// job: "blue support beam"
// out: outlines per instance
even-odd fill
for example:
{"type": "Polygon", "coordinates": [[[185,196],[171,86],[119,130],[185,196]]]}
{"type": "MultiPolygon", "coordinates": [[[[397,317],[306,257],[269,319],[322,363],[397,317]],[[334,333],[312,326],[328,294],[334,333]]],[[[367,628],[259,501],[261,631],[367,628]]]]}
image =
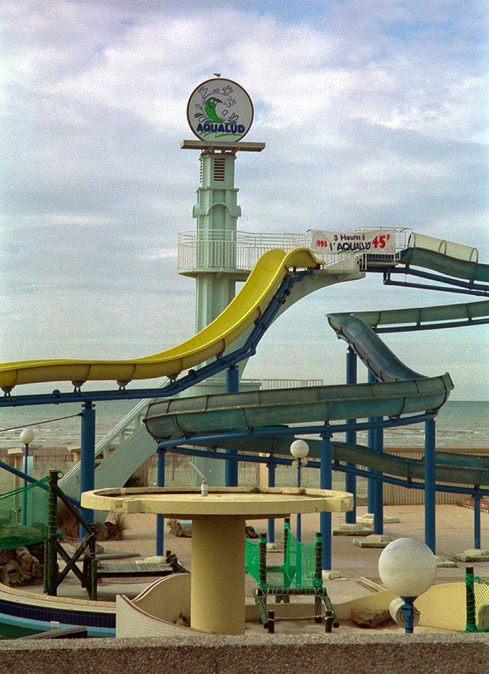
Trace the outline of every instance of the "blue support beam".
{"type": "MultiPolygon", "coordinates": [[[[383,484],[380,471],[375,471],[378,478],[374,482],[373,488],[374,500],[374,534],[383,535],[383,484]]],[[[380,426],[374,430],[374,448],[379,453],[383,453],[383,428],[380,426]]],[[[377,423],[382,421],[382,417],[377,417],[376,419],[377,423]]]]}
{"type": "MultiPolygon", "coordinates": [[[[267,462],[268,474],[268,487],[272,488],[275,487],[275,472],[276,466],[275,462],[269,461],[267,462]]],[[[275,542],[275,519],[271,517],[268,521],[268,541],[272,543],[275,542]]]]}
{"type": "MultiPolygon", "coordinates": [[[[281,436],[285,435],[292,436],[299,434],[317,434],[319,426],[315,425],[289,427],[285,426],[270,426],[262,428],[210,433],[205,433],[160,441],[158,446],[162,448],[171,449],[181,444],[197,444],[202,441],[206,446],[209,442],[218,442],[232,438],[281,436]]],[[[372,419],[365,423],[355,423],[353,427],[349,424],[337,424],[327,425],[329,434],[340,433],[345,433],[350,430],[362,431],[379,427],[388,428],[417,424],[434,417],[437,413],[429,412],[400,419],[382,419],[378,421],[372,419]]]]}
{"type": "MultiPolygon", "coordinates": [[[[374,487],[375,483],[373,479],[369,479],[367,485],[367,512],[374,514],[374,498],[375,500],[374,487]]],[[[369,448],[374,449],[375,447],[375,425],[374,427],[375,417],[369,417],[368,422],[370,425],[367,435],[367,444],[369,448]]],[[[369,369],[368,374],[368,383],[375,383],[377,380],[376,376],[369,369]]],[[[368,469],[368,473],[374,473],[373,469],[368,469]]]]}
{"type": "MultiPolygon", "coordinates": [[[[81,444],[80,467],[80,502],[81,500],[81,494],[86,491],[92,491],[95,487],[95,434],[96,422],[95,407],[90,400],[84,403],[81,415],[81,444]]],[[[94,523],[93,509],[81,508],[81,512],[87,523],[94,523]]],[[[80,539],[87,533],[80,524],[80,539]]]]}
{"type": "MultiPolygon", "coordinates": [[[[345,491],[353,494],[354,500],[354,506],[352,511],[346,512],[345,517],[345,523],[356,523],[356,476],[352,471],[345,474],[345,491]]],[[[357,384],[357,357],[355,352],[351,346],[348,345],[346,361],[346,384],[357,384]]],[[[355,430],[346,431],[346,443],[356,444],[356,439],[357,435],[355,430]]],[[[353,425],[356,420],[348,418],[347,423],[353,425]]],[[[355,464],[348,462],[347,466],[351,468],[355,468],[355,464]]]]}
{"type": "MultiPolygon", "coordinates": [[[[157,514],[156,519],[156,555],[163,556],[164,542],[164,518],[162,514],[157,514]]],[[[166,450],[158,450],[157,455],[157,487],[165,487],[165,474],[166,450]]]]}
{"type": "MultiPolygon", "coordinates": [[[[330,432],[326,432],[321,435],[320,455],[320,489],[332,489],[332,461],[333,455],[330,432]]],[[[332,521],[330,512],[320,512],[320,529],[322,536],[322,566],[323,570],[331,570],[332,558],[332,521]]]]}
{"type": "MultiPolygon", "coordinates": [[[[225,465],[225,487],[234,487],[238,486],[238,462],[237,458],[238,454],[236,450],[225,450],[225,454],[232,458],[227,458],[225,465]]],[[[237,393],[239,390],[239,371],[238,366],[235,364],[229,367],[226,371],[226,393],[237,393]]]]}
{"type": "Polygon", "coordinates": [[[473,498],[474,512],[474,549],[481,549],[481,494],[479,489],[476,489],[472,497],[473,498]]]}
{"type": "Polygon", "coordinates": [[[373,268],[368,271],[384,274],[383,281],[384,285],[388,285],[419,288],[447,292],[471,295],[484,296],[489,296],[489,289],[488,285],[459,279],[434,273],[424,271],[407,266],[400,268],[396,267],[380,268],[373,268]],[[436,285],[421,283],[416,283],[405,281],[395,281],[390,277],[394,274],[403,275],[403,276],[410,275],[442,284],[443,285],[436,285]]]}
{"type": "Polygon", "coordinates": [[[434,418],[425,422],[425,544],[436,554],[436,452],[436,424],[434,418]]]}

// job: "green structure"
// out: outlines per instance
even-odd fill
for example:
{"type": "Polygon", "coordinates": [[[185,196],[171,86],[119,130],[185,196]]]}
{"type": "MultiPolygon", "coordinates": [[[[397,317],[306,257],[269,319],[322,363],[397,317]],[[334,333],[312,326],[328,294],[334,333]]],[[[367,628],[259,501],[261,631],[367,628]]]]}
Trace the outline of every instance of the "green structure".
{"type": "Polygon", "coordinates": [[[473,567],[467,567],[465,576],[466,590],[466,632],[489,632],[489,582],[475,575],[473,567]]]}
{"type": "Polygon", "coordinates": [[[284,555],[282,564],[267,566],[267,539],[263,533],[257,542],[245,540],[245,569],[258,583],[254,594],[260,621],[270,632],[274,632],[275,619],[313,620],[320,623],[324,619],[325,631],[330,632],[332,626],[338,627],[339,623],[335,618],[333,608],[322,579],[322,537],[320,531],[316,535],[315,542],[311,544],[301,543],[291,532],[290,521],[287,517],[284,522],[284,555]],[[312,612],[305,606],[305,612],[289,614],[285,611],[276,612],[267,602],[269,597],[274,597],[276,604],[288,605],[291,596],[303,596],[310,595],[314,598],[314,607],[312,612]]]}
{"type": "Polygon", "coordinates": [[[48,536],[48,521],[49,493],[47,485],[48,477],[39,481],[0,495],[0,549],[12,549],[22,546],[28,546],[45,541],[48,536]]]}

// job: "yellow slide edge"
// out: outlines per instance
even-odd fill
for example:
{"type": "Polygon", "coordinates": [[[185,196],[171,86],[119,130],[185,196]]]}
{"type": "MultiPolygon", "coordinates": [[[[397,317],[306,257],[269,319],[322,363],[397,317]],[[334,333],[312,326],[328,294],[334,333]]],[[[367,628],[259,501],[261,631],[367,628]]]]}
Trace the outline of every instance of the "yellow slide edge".
{"type": "Polygon", "coordinates": [[[8,390],[17,385],[57,381],[81,382],[110,380],[127,383],[132,380],[174,376],[221,353],[255,321],[260,317],[291,268],[319,268],[322,263],[308,248],[298,248],[288,253],[280,249],[269,250],[259,258],[244,285],[232,301],[217,318],[197,334],[177,346],[156,354],[131,360],[93,360],[61,359],[33,360],[0,364],[0,388],[8,390]]]}

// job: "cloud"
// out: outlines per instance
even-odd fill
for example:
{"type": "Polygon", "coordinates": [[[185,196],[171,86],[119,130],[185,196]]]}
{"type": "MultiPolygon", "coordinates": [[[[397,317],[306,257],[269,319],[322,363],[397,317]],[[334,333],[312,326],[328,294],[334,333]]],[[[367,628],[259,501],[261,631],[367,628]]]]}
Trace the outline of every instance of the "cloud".
{"type": "MultiPolygon", "coordinates": [[[[482,260],[489,260],[488,213],[487,67],[485,61],[489,14],[484,2],[435,0],[427,7],[426,2],[390,0],[283,3],[278,1],[228,2],[224,8],[201,2],[70,1],[23,3],[6,0],[0,9],[3,32],[3,62],[0,68],[0,150],[3,155],[0,234],[2,323],[0,358],[32,357],[57,351],[132,354],[163,342],[170,345],[192,332],[193,281],[176,276],[177,232],[195,229],[192,208],[199,179],[197,153],[180,150],[180,141],[191,136],[186,120],[186,103],[193,88],[216,72],[242,83],[253,99],[256,119],[247,140],[266,141],[267,149],[259,155],[238,154],[236,183],[243,214],[238,227],[247,232],[303,232],[311,228],[341,228],[364,225],[402,227],[480,247],[482,260]],[[38,335],[30,328],[35,315],[38,335]]],[[[325,301],[361,308],[367,299],[332,288],[325,301]]]]}

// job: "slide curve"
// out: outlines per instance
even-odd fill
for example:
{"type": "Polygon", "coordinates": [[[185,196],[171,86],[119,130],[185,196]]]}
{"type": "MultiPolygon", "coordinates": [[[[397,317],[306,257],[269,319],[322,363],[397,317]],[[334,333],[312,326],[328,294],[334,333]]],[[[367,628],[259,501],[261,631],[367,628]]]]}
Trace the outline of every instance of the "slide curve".
{"type": "Polygon", "coordinates": [[[68,381],[80,384],[89,381],[113,380],[125,384],[135,379],[151,379],[166,376],[172,377],[221,353],[255,321],[260,317],[291,268],[319,268],[321,261],[307,248],[299,248],[287,253],[278,248],[268,251],[259,258],[243,287],[226,309],[212,322],[197,334],[177,346],[156,354],[131,360],[96,360],[58,359],[26,361],[0,364],[0,387],[9,392],[15,385],[57,381],[68,381]]]}
{"type": "MultiPolygon", "coordinates": [[[[270,437],[249,439],[240,448],[246,451],[268,451],[289,455],[289,441],[273,437],[273,427],[282,424],[328,422],[337,419],[355,419],[379,416],[399,417],[405,414],[439,409],[447,399],[454,386],[448,373],[438,377],[427,377],[409,368],[386,346],[374,331],[381,326],[412,325],[418,327],[456,327],[457,323],[466,324],[489,316],[489,300],[478,302],[375,312],[337,313],[327,316],[331,327],[352,346],[357,354],[377,376],[379,382],[374,384],[344,385],[303,389],[226,394],[156,402],[148,408],[145,423],[148,430],[156,440],[165,440],[182,437],[213,435],[213,441],[199,443],[208,447],[238,449],[239,440],[218,440],[219,432],[264,430],[270,426],[270,437]]],[[[403,251],[400,263],[420,266],[471,281],[489,281],[489,266],[466,260],[459,260],[435,251],[417,248],[403,251]]],[[[387,455],[375,456],[370,448],[334,442],[335,459],[366,465],[378,470],[410,479],[424,477],[424,463],[387,455]]],[[[469,465],[462,456],[451,457],[454,464],[448,465],[449,460],[440,455],[437,470],[437,480],[470,484],[489,484],[488,465],[480,465],[480,457],[469,465]]],[[[313,446],[311,456],[316,453],[313,446]]]]}

